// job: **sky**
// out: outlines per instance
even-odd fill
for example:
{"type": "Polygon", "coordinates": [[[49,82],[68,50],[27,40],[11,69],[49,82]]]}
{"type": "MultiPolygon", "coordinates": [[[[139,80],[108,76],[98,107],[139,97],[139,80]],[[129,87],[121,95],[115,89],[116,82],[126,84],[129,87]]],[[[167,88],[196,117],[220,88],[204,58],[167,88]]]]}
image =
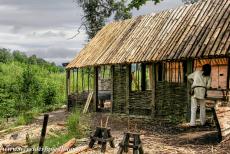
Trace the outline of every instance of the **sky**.
{"type": "MultiPolygon", "coordinates": [[[[34,54],[39,57],[43,58],[48,61],[55,62],[58,66],[62,63],[68,62],[74,58],[77,52],[81,50],[87,42],[87,36],[83,30],[73,39],[68,39],[76,34],[78,28],[81,24],[81,20],[83,13],[80,7],[78,7],[74,0],[0,0],[0,48],[5,48],[13,50],[19,50],[25,52],[29,56],[34,54]]],[[[163,0],[161,3],[156,5],[152,2],[148,2],[138,10],[132,10],[133,16],[143,15],[161,11],[166,9],[175,8],[184,5],[180,0],[163,0]]]]}

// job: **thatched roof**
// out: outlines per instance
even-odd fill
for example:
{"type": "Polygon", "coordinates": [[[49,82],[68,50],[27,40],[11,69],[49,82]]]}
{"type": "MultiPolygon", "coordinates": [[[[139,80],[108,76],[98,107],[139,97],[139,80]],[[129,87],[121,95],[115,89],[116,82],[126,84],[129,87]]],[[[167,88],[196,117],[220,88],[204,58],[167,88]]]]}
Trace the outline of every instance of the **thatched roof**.
{"type": "Polygon", "coordinates": [[[192,5],[185,6],[175,9],[165,11],[152,15],[142,16],[128,20],[118,22],[114,22],[105,26],[81,51],[76,57],[67,67],[68,68],[92,66],[110,64],[121,64],[141,62],[147,62],[167,60],[177,60],[191,58],[220,57],[229,57],[230,53],[230,0],[201,0],[201,1],[192,5]]]}

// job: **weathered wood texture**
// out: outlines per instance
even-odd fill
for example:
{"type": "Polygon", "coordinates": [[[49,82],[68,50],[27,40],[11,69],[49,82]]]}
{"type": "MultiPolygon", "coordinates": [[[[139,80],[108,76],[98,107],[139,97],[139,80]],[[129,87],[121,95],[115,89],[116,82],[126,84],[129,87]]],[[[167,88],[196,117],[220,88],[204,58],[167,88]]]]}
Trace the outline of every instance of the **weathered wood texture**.
{"type": "Polygon", "coordinates": [[[139,16],[139,17],[123,21],[115,22],[108,24],[100,31],[97,34],[85,47],[67,67],[70,68],[92,66],[110,64],[122,64],[142,62],[147,62],[167,60],[177,60],[191,58],[220,57],[229,57],[230,47],[230,0],[202,0],[197,3],[190,5],[182,6],[178,8],[160,12],[153,15],[139,16]]]}
{"type": "Polygon", "coordinates": [[[217,105],[215,108],[216,114],[216,116],[218,120],[220,128],[222,139],[223,139],[230,135],[230,107],[224,107],[224,106],[222,107],[217,105]]]}

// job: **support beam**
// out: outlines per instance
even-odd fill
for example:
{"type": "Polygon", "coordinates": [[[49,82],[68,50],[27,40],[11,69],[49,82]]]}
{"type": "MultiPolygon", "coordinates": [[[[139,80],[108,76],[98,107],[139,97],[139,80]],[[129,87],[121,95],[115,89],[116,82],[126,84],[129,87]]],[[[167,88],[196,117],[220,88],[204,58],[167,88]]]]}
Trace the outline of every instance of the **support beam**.
{"type": "Polygon", "coordinates": [[[193,66],[194,60],[187,60],[186,67],[186,77],[185,77],[187,81],[187,92],[188,102],[187,100],[188,105],[186,106],[188,106],[187,111],[187,117],[186,115],[188,121],[190,119],[191,111],[191,97],[189,93],[189,92],[191,88],[191,84],[188,82],[187,77],[187,76],[193,72],[193,66]]]}
{"type": "Polygon", "coordinates": [[[229,90],[229,86],[230,74],[230,58],[228,58],[228,63],[227,74],[227,78],[226,89],[229,90]]]}
{"type": "Polygon", "coordinates": [[[72,76],[73,80],[71,81],[73,82],[72,85],[73,83],[72,91],[75,92],[75,69],[72,69],[72,76]]]}
{"type": "Polygon", "coordinates": [[[94,100],[93,98],[94,104],[93,102],[94,106],[93,104],[94,107],[93,108],[96,113],[98,110],[98,67],[94,67],[94,89],[93,87],[94,91],[94,100]]]}
{"type": "Polygon", "coordinates": [[[77,67],[77,71],[76,69],[77,73],[76,78],[76,91],[78,94],[79,90],[79,81],[78,83],[79,79],[79,69],[77,67]]]}
{"type": "Polygon", "coordinates": [[[146,64],[142,63],[141,66],[141,91],[145,91],[146,89],[146,64]]]}
{"type": "Polygon", "coordinates": [[[152,111],[151,115],[154,117],[155,117],[155,113],[156,101],[156,65],[154,62],[149,69],[150,73],[150,81],[152,92],[152,97],[151,106],[152,110],[151,113],[152,111]]]}
{"type": "Polygon", "coordinates": [[[131,78],[130,80],[131,76],[131,65],[126,65],[126,88],[124,89],[126,89],[125,104],[125,113],[128,114],[129,114],[129,98],[131,87],[131,78]]]}
{"type": "Polygon", "coordinates": [[[229,92],[230,85],[229,87],[230,75],[230,58],[228,58],[228,60],[227,64],[228,62],[227,67],[227,73],[226,86],[227,91],[226,92],[227,98],[228,103],[230,99],[229,97],[230,91],[229,92]]]}
{"type": "Polygon", "coordinates": [[[113,99],[114,91],[114,87],[113,89],[114,85],[114,68],[115,70],[114,65],[112,65],[110,69],[112,70],[110,70],[111,72],[111,113],[113,113],[114,105],[114,97],[113,99]]]}
{"type": "Polygon", "coordinates": [[[66,93],[67,99],[70,94],[70,71],[68,68],[66,71],[66,93]]]}

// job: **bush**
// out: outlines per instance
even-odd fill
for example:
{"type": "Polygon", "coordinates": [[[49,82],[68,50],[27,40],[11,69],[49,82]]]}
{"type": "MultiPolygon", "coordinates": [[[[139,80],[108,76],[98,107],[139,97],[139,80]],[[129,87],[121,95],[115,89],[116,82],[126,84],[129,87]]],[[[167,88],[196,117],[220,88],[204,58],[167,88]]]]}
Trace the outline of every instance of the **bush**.
{"type": "Polygon", "coordinates": [[[16,51],[12,53],[8,50],[4,49],[0,49],[0,113],[0,118],[13,117],[19,116],[18,121],[19,124],[25,124],[29,122],[31,116],[26,114],[32,111],[40,112],[53,110],[61,106],[65,103],[65,75],[62,68],[35,56],[28,57],[23,53],[16,51]]]}
{"type": "Polygon", "coordinates": [[[57,95],[55,87],[52,85],[48,85],[47,88],[44,89],[43,94],[43,101],[45,105],[51,105],[56,103],[56,95],[57,95]]]}

